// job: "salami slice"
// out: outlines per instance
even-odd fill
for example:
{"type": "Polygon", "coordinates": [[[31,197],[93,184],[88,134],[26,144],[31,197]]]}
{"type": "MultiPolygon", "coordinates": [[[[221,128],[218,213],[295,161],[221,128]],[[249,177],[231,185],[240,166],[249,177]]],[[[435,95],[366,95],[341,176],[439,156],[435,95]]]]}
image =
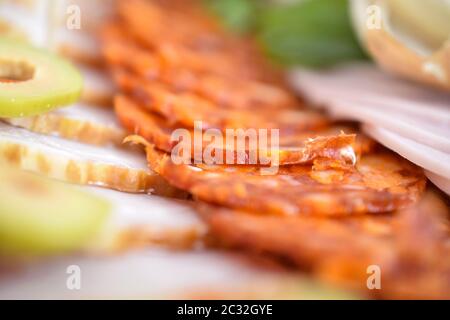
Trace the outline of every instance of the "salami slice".
{"type": "Polygon", "coordinates": [[[194,127],[195,122],[201,121],[204,127],[223,129],[277,129],[284,131],[302,132],[322,128],[330,123],[324,115],[317,112],[298,109],[290,109],[234,110],[223,108],[200,96],[189,92],[177,93],[163,83],[155,81],[142,81],[137,77],[128,72],[115,71],[115,81],[123,91],[134,96],[149,110],[157,113],[164,117],[172,124],[178,123],[186,127],[194,127]]]}
{"type": "Polygon", "coordinates": [[[300,106],[301,104],[285,86],[260,81],[240,79],[232,79],[208,73],[201,73],[185,68],[175,68],[164,63],[156,53],[139,46],[134,42],[130,41],[117,23],[104,27],[103,34],[103,52],[108,63],[114,66],[123,66],[145,80],[158,80],[174,88],[179,92],[193,92],[224,108],[239,109],[274,108],[300,106]]]}
{"type": "Polygon", "coordinates": [[[232,208],[242,209],[258,213],[270,213],[284,215],[335,216],[349,216],[370,213],[382,213],[404,208],[416,202],[424,189],[426,180],[421,169],[401,158],[386,151],[363,156],[355,167],[336,165],[336,161],[325,161],[317,160],[313,166],[296,165],[265,168],[258,166],[207,165],[201,164],[196,165],[174,164],[170,156],[160,154],[154,147],[147,147],[148,159],[154,169],[170,183],[180,189],[188,191],[200,200],[232,208]]]}
{"type": "Polygon", "coordinates": [[[196,72],[204,72],[237,79],[266,80],[270,82],[281,77],[277,71],[268,66],[261,54],[249,40],[231,36],[221,28],[201,10],[192,10],[185,5],[182,10],[173,10],[165,8],[149,1],[137,0],[119,2],[118,14],[124,24],[124,30],[141,44],[155,51],[165,64],[178,68],[187,68],[196,72]],[[167,28],[168,21],[178,21],[167,28]]]}
{"type": "Polygon", "coordinates": [[[381,270],[382,283],[381,290],[374,290],[369,293],[376,294],[382,298],[441,299],[450,297],[450,292],[447,279],[450,275],[448,212],[448,208],[440,197],[429,192],[419,204],[394,214],[328,219],[313,217],[285,217],[266,215],[259,215],[212,206],[203,203],[198,206],[199,211],[209,226],[211,234],[225,246],[244,249],[255,252],[268,254],[286,259],[324,279],[367,292],[367,279],[370,273],[381,270]]]}
{"type": "MultiPolygon", "coordinates": [[[[362,135],[354,135],[355,129],[350,126],[341,126],[337,125],[315,132],[293,133],[288,131],[280,136],[279,147],[271,151],[269,144],[271,140],[269,136],[267,151],[263,155],[260,149],[266,147],[258,145],[253,149],[248,146],[243,150],[242,155],[237,148],[236,138],[228,141],[224,133],[222,141],[215,140],[207,131],[203,133],[202,140],[201,151],[209,147],[214,147],[215,152],[221,152],[225,164],[226,153],[232,151],[234,163],[245,164],[271,163],[272,152],[277,152],[276,161],[281,165],[305,163],[311,163],[318,158],[332,159],[347,164],[352,164],[355,160],[355,156],[373,150],[375,143],[370,139],[362,135]],[[257,153],[252,162],[251,156],[253,152],[257,153]]],[[[178,142],[172,140],[171,134],[177,129],[177,125],[168,125],[164,118],[145,110],[137,103],[125,96],[117,96],[115,106],[116,114],[128,131],[142,136],[159,149],[170,153],[178,142]]],[[[194,138],[194,131],[190,129],[185,131],[194,138]]],[[[192,139],[192,152],[197,148],[194,144],[194,139],[192,139]]]]}

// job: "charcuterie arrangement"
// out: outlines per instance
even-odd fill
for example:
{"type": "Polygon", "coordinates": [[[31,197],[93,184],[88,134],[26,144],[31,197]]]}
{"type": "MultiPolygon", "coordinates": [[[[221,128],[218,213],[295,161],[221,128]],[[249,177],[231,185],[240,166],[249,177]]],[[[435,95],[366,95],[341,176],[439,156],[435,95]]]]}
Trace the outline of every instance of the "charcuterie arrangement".
{"type": "MultiPolygon", "coordinates": [[[[45,8],[46,1],[0,2],[0,283],[0,297],[41,297],[41,277],[47,295],[68,298],[142,296],[154,298],[301,298],[341,298],[398,299],[450,299],[449,125],[448,100],[448,45],[438,46],[447,35],[422,23],[424,35],[433,49],[429,59],[412,53],[412,48],[395,38],[394,28],[363,32],[361,12],[374,1],[302,1],[292,4],[238,0],[241,15],[225,21],[211,7],[228,17],[223,2],[188,0],[71,0],[45,8]],[[86,291],[70,292],[60,281],[67,265],[84,268],[86,291]],[[418,82],[413,84],[386,74],[371,63],[334,65],[368,56],[393,74],[418,82]],[[69,15],[70,21],[62,21],[61,12],[69,15]],[[320,14],[327,16],[327,23],[316,18],[320,14]],[[77,12],[83,14],[84,20],[76,19],[77,12]],[[337,17],[328,21],[331,11],[337,17]]],[[[410,21],[420,12],[411,9],[408,20],[396,19],[405,2],[398,0],[390,8],[392,26],[410,21]]],[[[442,11],[435,2],[424,14],[442,11]]],[[[446,19],[436,19],[436,26],[446,26],[446,19]]]]}
{"type": "Polygon", "coordinates": [[[145,145],[150,168],[159,174],[172,185],[191,194],[213,237],[225,246],[262,253],[285,259],[321,277],[364,290],[367,266],[376,264],[386,271],[387,284],[380,295],[387,298],[416,297],[445,297],[450,293],[446,280],[450,273],[450,265],[446,258],[449,248],[446,206],[438,196],[426,188],[426,179],[421,169],[366,137],[352,124],[334,122],[324,114],[314,111],[296,96],[280,78],[279,71],[268,65],[249,40],[239,39],[228,34],[196,6],[177,2],[158,4],[137,0],[119,3],[118,17],[103,29],[103,52],[120,92],[115,101],[116,114],[128,132],[143,137],[137,141],[145,145]],[[170,133],[177,129],[193,130],[195,121],[202,121],[206,127],[221,130],[224,135],[227,128],[280,129],[279,170],[275,175],[260,175],[260,166],[244,162],[238,165],[197,163],[193,164],[175,164],[170,154],[174,146],[170,133]],[[340,150],[351,148],[355,153],[355,162],[347,161],[340,150]],[[431,258],[431,247],[442,252],[431,258]],[[168,28],[166,21],[180,22],[168,28]]]}

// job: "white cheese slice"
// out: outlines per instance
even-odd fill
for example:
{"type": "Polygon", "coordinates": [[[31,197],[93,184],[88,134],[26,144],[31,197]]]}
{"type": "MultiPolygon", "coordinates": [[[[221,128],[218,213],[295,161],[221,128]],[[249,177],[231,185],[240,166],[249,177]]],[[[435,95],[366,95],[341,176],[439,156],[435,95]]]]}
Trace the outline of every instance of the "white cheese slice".
{"type": "Polygon", "coordinates": [[[3,120],[12,125],[23,128],[33,132],[55,136],[88,144],[99,145],[111,145],[122,146],[123,141],[127,134],[117,121],[112,108],[100,108],[80,103],[74,105],[56,110],[52,112],[30,117],[7,119],[3,120]]]}
{"type": "Polygon", "coordinates": [[[5,162],[25,170],[38,173],[51,178],[78,184],[100,186],[126,192],[136,192],[166,194],[176,193],[161,177],[148,168],[144,154],[137,152],[110,147],[111,148],[88,145],[51,136],[38,134],[0,122],[0,162],[5,162]]]}

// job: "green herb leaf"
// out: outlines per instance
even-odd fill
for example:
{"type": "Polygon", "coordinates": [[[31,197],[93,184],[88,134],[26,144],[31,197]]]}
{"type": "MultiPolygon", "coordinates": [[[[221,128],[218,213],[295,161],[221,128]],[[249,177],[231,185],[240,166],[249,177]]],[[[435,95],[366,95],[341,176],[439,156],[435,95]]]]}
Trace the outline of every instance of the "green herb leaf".
{"type": "Polygon", "coordinates": [[[258,37],[267,53],[281,63],[289,65],[300,64],[315,67],[325,67],[349,60],[360,59],[365,56],[356,39],[351,25],[347,0],[304,0],[294,4],[265,7],[258,16],[259,27],[258,37]]]}
{"type": "Polygon", "coordinates": [[[204,3],[207,9],[217,16],[226,27],[231,30],[238,33],[246,33],[253,29],[256,18],[257,10],[256,11],[257,3],[251,0],[203,0],[204,3]]]}
{"type": "Polygon", "coordinates": [[[250,0],[204,0],[207,7],[218,16],[225,26],[240,33],[251,31],[260,42],[265,52],[276,61],[284,65],[304,65],[314,67],[325,67],[334,65],[342,62],[364,58],[365,54],[359,45],[353,31],[349,14],[348,0],[299,0],[293,3],[285,4],[274,4],[274,1],[250,0]]]}

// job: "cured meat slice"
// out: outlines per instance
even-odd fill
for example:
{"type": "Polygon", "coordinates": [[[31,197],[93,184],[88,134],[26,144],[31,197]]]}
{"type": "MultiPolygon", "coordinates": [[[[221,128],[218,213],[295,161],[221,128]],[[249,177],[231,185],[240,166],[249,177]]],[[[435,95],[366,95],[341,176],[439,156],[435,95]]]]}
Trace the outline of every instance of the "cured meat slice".
{"type": "Polygon", "coordinates": [[[328,219],[313,217],[284,217],[254,214],[201,204],[197,207],[209,226],[211,234],[228,247],[239,248],[259,253],[274,255],[286,259],[326,280],[367,291],[367,271],[370,266],[381,267],[382,277],[382,290],[370,291],[384,298],[450,298],[450,290],[447,279],[450,275],[448,213],[448,208],[439,197],[430,193],[417,205],[396,214],[328,219]]]}
{"type": "Polygon", "coordinates": [[[309,130],[319,129],[330,123],[324,116],[318,112],[292,109],[254,110],[235,110],[225,109],[197,95],[188,92],[180,93],[175,93],[167,86],[159,82],[144,82],[127,72],[118,71],[114,73],[116,81],[122,90],[136,97],[146,108],[163,116],[172,124],[177,123],[189,128],[193,128],[196,121],[202,121],[203,127],[223,129],[279,129],[283,135],[282,131],[302,132],[309,130]]]}
{"type": "MultiPolygon", "coordinates": [[[[135,0],[118,3],[118,12],[121,18],[131,27],[135,27],[143,25],[147,26],[148,30],[147,34],[142,33],[138,33],[138,30],[133,30],[142,37],[142,41],[154,47],[160,43],[169,42],[175,42],[190,46],[201,39],[207,38],[216,46],[212,47],[223,49],[229,47],[233,38],[225,35],[224,33],[219,31],[218,25],[206,15],[195,13],[192,7],[183,5],[183,7],[177,10],[154,2],[135,0]],[[166,28],[167,21],[171,21],[173,19],[178,22],[170,28],[166,28]]],[[[195,5],[191,0],[190,5],[195,5]]]]}
{"type": "Polygon", "coordinates": [[[246,108],[253,108],[270,107],[274,108],[295,106],[300,103],[284,87],[258,81],[225,78],[208,73],[200,73],[184,68],[174,68],[162,62],[155,53],[140,47],[128,39],[116,23],[104,28],[103,35],[103,48],[104,56],[111,65],[126,67],[145,79],[152,80],[157,79],[173,87],[178,91],[185,91],[194,92],[210,100],[214,103],[223,107],[239,109],[246,108]],[[130,55],[134,59],[129,59],[130,55]]]}
{"type": "Polygon", "coordinates": [[[120,95],[115,98],[115,111],[118,118],[121,123],[130,133],[137,134],[154,144],[161,150],[168,152],[170,153],[175,144],[171,140],[171,135],[174,129],[174,127],[168,125],[165,119],[157,115],[147,112],[131,99],[123,95],[120,95]]]}
{"type": "MultiPolygon", "coordinates": [[[[289,134],[280,137],[280,148],[275,150],[278,154],[278,162],[282,165],[302,163],[310,163],[315,159],[322,158],[333,159],[344,163],[351,164],[355,161],[355,150],[358,155],[372,150],[375,142],[363,136],[359,136],[355,139],[353,128],[344,126],[335,126],[316,132],[289,134]],[[342,132],[350,132],[345,134],[342,132]]],[[[129,132],[140,135],[159,149],[170,153],[179,141],[172,141],[171,136],[177,127],[168,125],[164,119],[155,114],[147,112],[131,99],[125,96],[117,96],[115,109],[116,113],[121,122],[129,132]]],[[[265,163],[270,163],[271,150],[264,154],[256,149],[247,148],[243,150],[245,155],[239,157],[239,152],[235,148],[235,140],[229,141],[215,141],[212,136],[205,132],[202,139],[201,151],[208,147],[214,146],[216,152],[225,152],[232,150],[235,160],[240,159],[239,164],[251,164],[251,152],[258,152],[257,160],[261,160],[265,163]]],[[[190,137],[194,137],[194,132],[189,130],[190,137]]],[[[192,152],[196,146],[192,145],[192,152]]],[[[257,161],[252,164],[261,163],[257,161]]]]}
{"type": "Polygon", "coordinates": [[[165,63],[177,67],[184,67],[197,72],[212,72],[218,75],[235,78],[272,81],[280,78],[279,74],[267,65],[264,61],[261,54],[251,45],[249,45],[250,41],[228,36],[225,32],[221,31],[217,24],[199,10],[191,10],[183,7],[183,12],[176,10],[169,10],[148,1],[136,0],[120,2],[118,10],[120,16],[124,22],[127,32],[139,41],[156,52],[165,63]],[[166,27],[167,21],[177,21],[177,25],[173,24],[170,29],[166,27]]]}
{"type": "Polygon", "coordinates": [[[260,214],[253,214],[242,211],[236,211],[221,207],[212,206],[201,202],[197,208],[209,226],[211,234],[217,238],[224,246],[236,248],[237,247],[260,253],[267,253],[286,258],[307,270],[318,270],[324,264],[336,257],[346,257],[351,264],[356,256],[362,264],[370,265],[372,256],[375,252],[386,250],[389,242],[382,240],[391,238],[393,233],[392,223],[393,217],[389,215],[368,216],[340,219],[326,219],[315,217],[284,217],[260,214]]]}
{"type": "Polygon", "coordinates": [[[403,159],[387,151],[366,155],[353,167],[336,166],[334,161],[328,162],[318,161],[312,166],[297,165],[274,167],[263,172],[263,166],[199,165],[174,164],[169,156],[160,153],[151,146],[146,148],[148,159],[153,169],[163,176],[169,183],[183,190],[189,191],[198,199],[211,203],[255,212],[286,215],[329,216],[349,216],[370,213],[382,213],[406,207],[416,202],[424,189],[426,181],[422,170],[403,159]]]}

